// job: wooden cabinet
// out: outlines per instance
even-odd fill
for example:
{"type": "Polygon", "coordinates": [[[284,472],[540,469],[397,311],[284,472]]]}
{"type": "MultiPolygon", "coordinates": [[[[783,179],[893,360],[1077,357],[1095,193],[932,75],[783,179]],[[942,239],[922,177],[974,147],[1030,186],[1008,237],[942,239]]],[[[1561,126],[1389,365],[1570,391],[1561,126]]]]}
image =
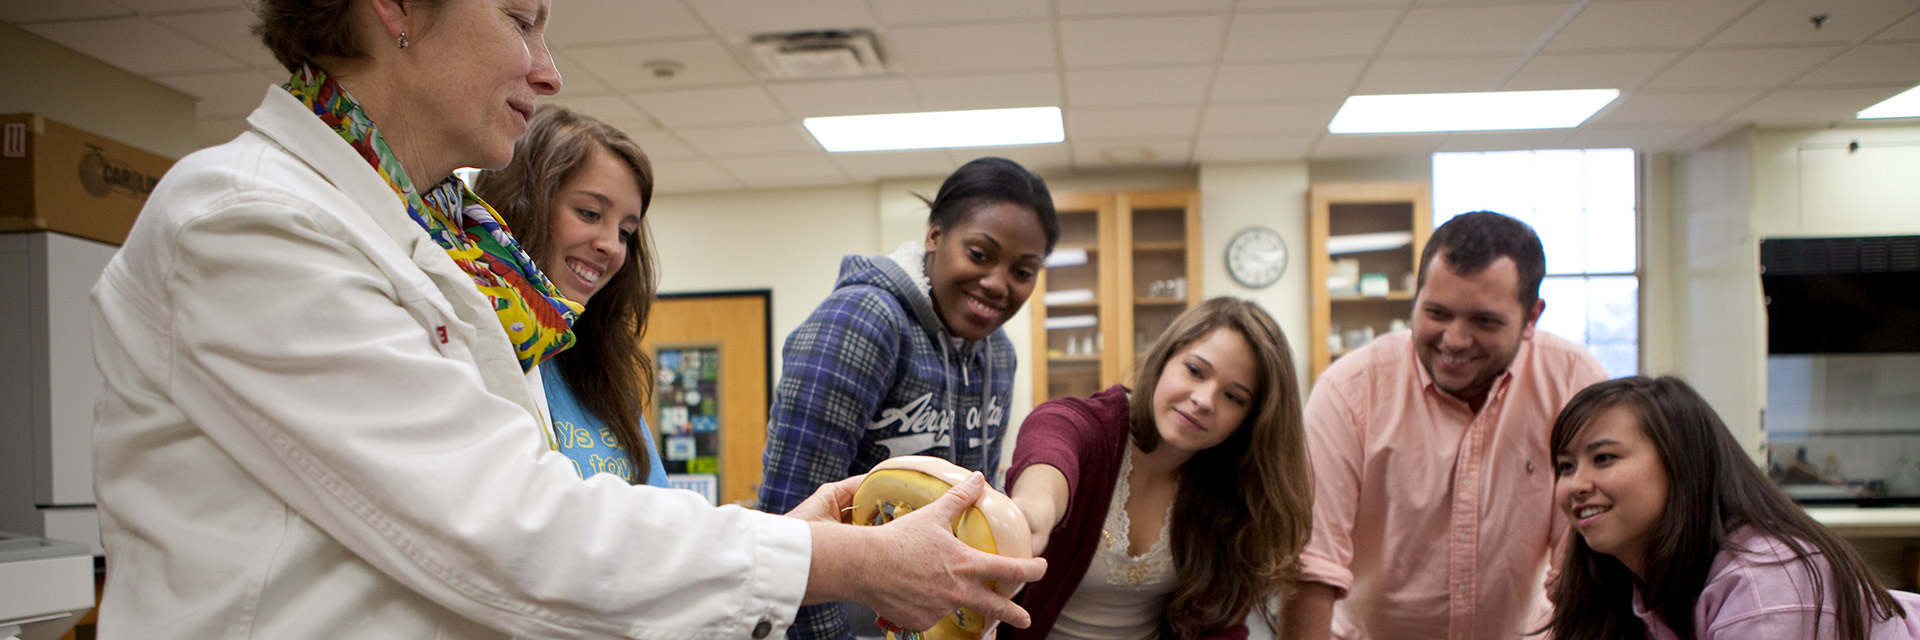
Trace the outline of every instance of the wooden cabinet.
{"type": "Polygon", "coordinates": [[[1410,322],[1419,257],[1432,228],[1429,189],[1424,182],[1322,183],[1310,187],[1310,285],[1312,304],[1310,347],[1313,376],[1315,380],[1336,358],[1410,322]]]}
{"type": "Polygon", "coordinates": [[[1113,384],[1126,382],[1147,350],[1177,315],[1200,301],[1201,261],[1198,191],[1149,191],[1110,193],[1062,193],[1054,195],[1063,233],[1031,299],[1034,343],[1030,362],[1036,402],[1058,397],[1088,395],[1113,384]]]}

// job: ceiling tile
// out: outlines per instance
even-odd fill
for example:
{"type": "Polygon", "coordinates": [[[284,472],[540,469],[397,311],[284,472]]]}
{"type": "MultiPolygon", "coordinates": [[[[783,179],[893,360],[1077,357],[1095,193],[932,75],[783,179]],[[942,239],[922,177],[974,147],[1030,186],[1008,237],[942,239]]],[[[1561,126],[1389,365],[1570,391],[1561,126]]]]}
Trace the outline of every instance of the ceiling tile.
{"type": "Polygon", "coordinates": [[[1737,122],[1751,122],[1761,125],[1775,125],[1845,123],[1856,122],[1855,113],[1908,89],[1908,85],[1877,88],[1858,88],[1784,89],[1767,95],[1734,115],[1733,120],[1737,122]]]}
{"type": "Polygon", "coordinates": [[[1354,91],[1355,95],[1467,92],[1487,91],[1495,89],[1500,81],[1517,63],[1517,59],[1511,57],[1477,58],[1425,58],[1376,61],[1366,73],[1354,91]]]}
{"type": "Polygon", "coordinates": [[[16,24],[45,21],[87,19],[115,17],[129,17],[133,15],[133,11],[106,0],[65,0],[58,2],[43,0],[0,0],[0,22],[16,24]]]}
{"type": "Polygon", "coordinates": [[[1408,5],[1412,0],[1238,0],[1235,7],[1242,12],[1251,9],[1313,8],[1318,7],[1347,7],[1371,5],[1376,6],[1391,6],[1396,7],[1408,5]]]}
{"type": "Polygon", "coordinates": [[[1235,135],[1262,135],[1316,133],[1324,131],[1340,104],[1338,101],[1321,103],[1237,105],[1212,105],[1205,110],[1200,131],[1201,137],[1219,137],[1235,135]]]}
{"type": "Polygon", "coordinates": [[[689,3],[716,32],[730,36],[828,29],[870,28],[877,25],[863,0],[810,0],[806,2],[767,2],[763,0],[697,0],[689,3]]]}
{"type": "Polygon", "coordinates": [[[1190,164],[1192,137],[1182,137],[1144,138],[1121,141],[1083,141],[1072,144],[1074,166],[1083,169],[1107,169],[1156,166],[1185,166],[1190,164]]]}
{"type": "Polygon", "coordinates": [[[1254,136],[1202,137],[1197,140],[1193,154],[1195,163],[1260,162],[1304,159],[1318,135],[1296,136],[1254,136]]]}
{"type": "Polygon", "coordinates": [[[637,41],[704,37],[711,35],[700,19],[678,0],[567,0],[554,7],[547,30],[546,39],[550,46],[561,47],[590,43],[621,43],[637,41]]]}
{"type": "Polygon", "coordinates": [[[1054,0],[1061,16],[1123,15],[1127,14],[1180,13],[1219,12],[1227,10],[1231,6],[1229,0],[1183,0],[1174,4],[1163,0],[1054,0]]]}
{"type": "Polygon", "coordinates": [[[789,156],[762,156],[718,159],[714,162],[751,188],[775,188],[784,187],[847,184],[852,182],[837,166],[823,154],[809,154],[789,156]]]}
{"type": "Polygon", "coordinates": [[[857,182],[868,182],[888,178],[917,177],[944,177],[958,167],[944,149],[926,150],[885,151],[829,154],[830,159],[844,172],[857,182]]]}
{"type": "Polygon", "coordinates": [[[711,161],[703,160],[653,162],[657,193],[685,193],[707,191],[736,190],[742,188],[743,184],[711,161]]]}
{"type": "Polygon", "coordinates": [[[1009,159],[1030,170],[1045,176],[1051,173],[1064,173],[1072,168],[1072,157],[1069,145],[1062,143],[992,147],[977,147],[948,149],[947,152],[955,167],[978,158],[991,156],[1009,159]]]}
{"type": "Polygon", "coordinates": [[[774,83],[767,85],[767,90],[785,107],[787,112],[797,117],[827,116],[911,112],[920,110],[920,101],[907,80],[899,78],[829,81],[809,81],[774,83]]]}
{"type": "Polygon", "coordinates": [[[1578,5],[1556,3],[1543,5],[1520,5],[1449,7],[1415,6],[1387,40],[1383,53],[1405,55],[1511,52],[1526,52],[1578,5]]]}
{"type": "Polygon", "coordinates": [[[1562,143],[1562,148],[1631,148],[1645,152],[1673,151],[1679,142],[1699,132],[1699,128],[1674,127],[1666,128],[1599,128],[1587,126],[1576,131],[1562,143]]]}
{"type": "Polygon", "coordinates": [[[1501,90],[1541,90],[1618,88],[1625,89],[1639,86],[1680,57],[1680,52],[1634,53],[1537,55],[1532,58],[1502,86],[1501,90]]]}
{"type": "Polygon", "coordinates": [[[965,2],[954,2],[950,0],[870,0],[868,4],[881,22],[887,25],[905,25],[980,22],[1026,19],[1044,19],[1050,17],[1046,4],[1029,0],[969,0],[965,2]]]}
{"type": "Polygon", "coordinates": [[[1215,61],[1226,26],[1226,16],[1221,15],[1086,19],[1064,20],[1060,23],[1061,52],[1065,65],[1080,67],[1107,67],[1137,64],[1165,64],[1215,61]]]}
{"type": "Polygon", "coordinates": [[[1043,106],[1058,106],[1062,104],[1060,75],[1055,72],[1039,72],[1002,75],[983,75],[916,78],[912,80],[913,87],[922,99],[922,108],[926,110],[955,110],[1043,106]]]}
{"type": "Polygon", "coordinates": [[[1310,157],[1314,159],[1330,159],[1422,156],[1427,156],[1436,151],[1446,138],[1446,134],[1362,135],[1330,135],[1321,138],[1310,157]]]}
{"type": "Polygon", "coordinates": [[[1397,9],[1365,9],[1361,10],[1311,11],[1276,13],[1238,13],[1233,18],[1223,55],[1226,60],[1241,61],[1296,59],[1364,58],[1376,52],[1402,12],[1397,9]]]}
{"type": "Polygon", "coordinates": [[[1920,42],[1907,43],[1869,43],[1855,47],[1794,81],[1795,86],[1814,86],[1858,84],[1905,83],[1920,83],[1920,42]]]}
{"type": "Polygon", "coordinates": [[[1450,134],[1438,147],[1438,152],[1467,152],[1506,151],[1551,148],[1558,148],[1563,140],[1570,136],[1572,129],[1464,132],[1450,134]]]}
{"type": "Polygon", "coordinates": [[[1613,50],[1651,47],[1658,48],[1689,49],[1700,44],[1723,27],[1749,5],[1742,3],[1711,1],[1637,0],[1618,2],[1595,2],[1587,5],[1575,19],[1556,34],[1546,47],[1545,51],[1584,50],[1613,50]]]}
{"type": "Polygon", "coordinates": [[[1849,0],[1845,2],[1834,2],[1830,0],[1768,0],[1734,23],[1710,41],[1710,45],[1722,45],[1851,43],[1858,41],[1896,22],[1914,11],[1913,0],[1849,0]],[[1826,19],[1817,29],[1810,18],[1815,15],[1828,15],[1826,19]]]}
{"type": "Polygon", "coordinates": [[[1920,11],[1917,11],[1897,24],[1874,36],[1873,41],[1879,42],[1897,40],[1911,40],[1920,39],[1920,11]]]}
{"type": "Polygon", "coordinates": [[[776,154],[787,155],[804,152],[819,152],[820,148],[804,130],[796,124],[773,124],[767,125],[737,127],[676,129],[675,133],[694,148],[713,158],[776,154]]]}
{"type": "Polygon", "coordinates": [[[286,73],[271,53],[250,31],[256,17],[251,10],[242,8],[232,10],[173,15],[154,17],[153,21],[179,32],[199,43],[223,53],[250,66],[286,73]]]}
{"type": "Polygon", "coordinates": [[[28,25],[24,28],[48,39],[134,73],[143,75],[234,70],[243,65],[240,61],[194,42],[172,31],[143,18],[126,18],[93,21],[48,23],[28,25]]]}
{"type": "Polygon", "coordinates": [[[1055,39],[1051,23],[1037,21],[1004,24],[901,28],[890,29],[884,35],[882,52],[891,65],[911,73],[936,73],[1044,69],[1055,67],[1055,39]]]}
{"type": "Polygon", "coordinates": [[[595,46],[564,49],[567,55],[616,90],[657,89],[748,83],[756,80],[719,39],[707,39],[614,46],[595,46]],[[645,68],[645,63],[656,60],[673,61],[682,64],[684,68],[670,77],[657,77],[645,68]]]}
{"type": "Polygon", "coordinates": [[[1225,65],[1220,67],[1213,83],[1212,100],[1216,102],[1272,102],[1345,97],[1356,84],[1366,65],[1363,61],[1328,61],[1225,65]]]}
{"type": "Polygon", "coordinates": [[[682,91],[629,94],[629,98],[639,107],[652,115],[663,125],[676,128],[684,126],[697,125],[774,122],[787,119],[787,113],[761,88],[756,86],[713,89],[694,89],[682,91]]]}
{"type": "Polygon", "coordinates": [[[563,76],[562,94],[584,93],[589,94],[603,94],[613,91],[610,85],[570,53],[564,50],[554,49],[552,53],[556,66],[563,76]]]}
{"type": "Polygon", "coordinates": [[[220,117],[243,118],[259,107],[269,87],[284,83],[287,79],[280,74],[251,70],[244,71],[169,76],[158,78],[157,81],[195,98],[197,103],[197,114],[203,119],[220,117]]]}
{"type": "Polygon", "coordinates": [[[1646,86],[1650,88],[1682,90],[1748,88],[1767,88],[1781,85],[1839,52],[1838,47],[1809,47],[1811,48],[1702,50],[1691,53],[1646,86]]]}
{"type": "Polygon", "coordinates": [[[1589,121],[1604,127],[1639,126],[1654,124],[1708,124],[1719,120],[1733,111],[1753,101],[1761,94],[1754,91],[1670,94],[1653,94],[1638,92],[1624,96],[1589,121]]]}
{"type": "Polygon", "coordinates": [[[558,104],[604,121],[630,134],[643,131],[655,131],[661,128],[647,113],[637,107],[627,98],[617,95],[605,95],[585,97],[573,97],[563,94],[544,99],[543,102],[558,104]]]}
{"type": "Polygon", "coordinates": [[[1075,109],[1066,114],[1067,131],[1070,138],[1076,140],[1177,136],[1192,136],[1196,130],[1201,110],[1198,106],[1130,109],[1075,109]]]}
{"type": "Polygon", "coordinates": [[[1737,132],[1747,129],[1747,125],[1743,124],[1732,125],[1724,124],[1700,129],[1672,144],[1675,151],[1690,150],[1695,150],[1717,142],[1737,132]]]}
{"type": "Polygon", "coordinates": [[[1066,74],[1067,102],[1074,108],[1088,107],[1193,104],[1204,101],[1211,75],[1211,68],[1207,66],[1187,66],[1125,69],[1069,70],[1066,74]]]}
{"type": "Polygon", "coordinates": [[[652,162],[689,160],[701,158],[700,152],[682,141],[676,136],[664,131],[637,131],[627,130],[628,134],[652,162]]]}

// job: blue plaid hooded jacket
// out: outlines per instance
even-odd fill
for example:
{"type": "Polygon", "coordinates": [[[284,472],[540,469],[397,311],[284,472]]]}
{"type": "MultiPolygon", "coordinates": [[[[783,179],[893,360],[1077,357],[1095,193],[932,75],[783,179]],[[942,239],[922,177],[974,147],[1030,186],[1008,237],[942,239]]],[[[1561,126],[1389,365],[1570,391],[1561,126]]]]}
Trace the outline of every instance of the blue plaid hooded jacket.
{"type": "MultiPolygon", "coordinates": [[[[995,477],[1017,361],[1005,331],[997,330],[980,342],[964,342],[948,333],[931,300],[923,271],[924,250],[916,241],[889,255],[844,257],[835,291],[785,340],[783,365],[769,421],[759,508],[782,514],[806,499],[822,484],[863,473],[882,460],[901,455],[930,455],[995,477]]],[[[802,607],[788,637],[808,639],[851,638],[846,617],[835,603],[802,607]]]]}

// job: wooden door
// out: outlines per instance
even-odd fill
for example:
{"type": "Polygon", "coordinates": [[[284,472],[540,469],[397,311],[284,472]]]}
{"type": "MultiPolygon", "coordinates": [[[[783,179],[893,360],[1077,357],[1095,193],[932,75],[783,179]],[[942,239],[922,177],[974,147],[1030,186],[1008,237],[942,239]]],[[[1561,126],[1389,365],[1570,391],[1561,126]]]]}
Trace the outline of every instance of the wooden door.
{"type": "Polygon", "coordinates": [[[761,480],[766,421],[771,397],[770,290],[662,294],[651,309],[650,322],[642,343],[661,371],[653,396],[644,399],[644,411],[671,478],[695,485],[710,478],[718,481],[715,495],[719,504],[754,505],[761,480]],[[679,366],[664,366],[663,357],[680,359],[679,366]],[[694,424],[709,415],[716,424],[694,424]],[[690,474],[708,478],[682,478],[676,471],[690,474]]]}

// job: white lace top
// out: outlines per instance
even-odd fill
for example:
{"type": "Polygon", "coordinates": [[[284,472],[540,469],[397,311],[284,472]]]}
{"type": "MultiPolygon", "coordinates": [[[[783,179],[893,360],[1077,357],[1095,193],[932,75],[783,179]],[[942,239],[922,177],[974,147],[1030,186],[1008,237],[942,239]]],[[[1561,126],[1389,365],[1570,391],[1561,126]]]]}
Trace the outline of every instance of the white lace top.
{"type": "Polygon", "coordinates": [[[1130,523],[1125,507],[1131,491],[1126,481],[1132,469],[1132,446],[1127,446],[1103,528],[1101,542],[1082,581],[1062,609],[1050,637],[1075,639],[1136,640],[1156,637],[1167,598],[1178,584],[1170,549],[1167,525],[1171,520],[1171,506],[1155,541],[1142,555],[1134,556],[1128,554],[1130,523]]]}

